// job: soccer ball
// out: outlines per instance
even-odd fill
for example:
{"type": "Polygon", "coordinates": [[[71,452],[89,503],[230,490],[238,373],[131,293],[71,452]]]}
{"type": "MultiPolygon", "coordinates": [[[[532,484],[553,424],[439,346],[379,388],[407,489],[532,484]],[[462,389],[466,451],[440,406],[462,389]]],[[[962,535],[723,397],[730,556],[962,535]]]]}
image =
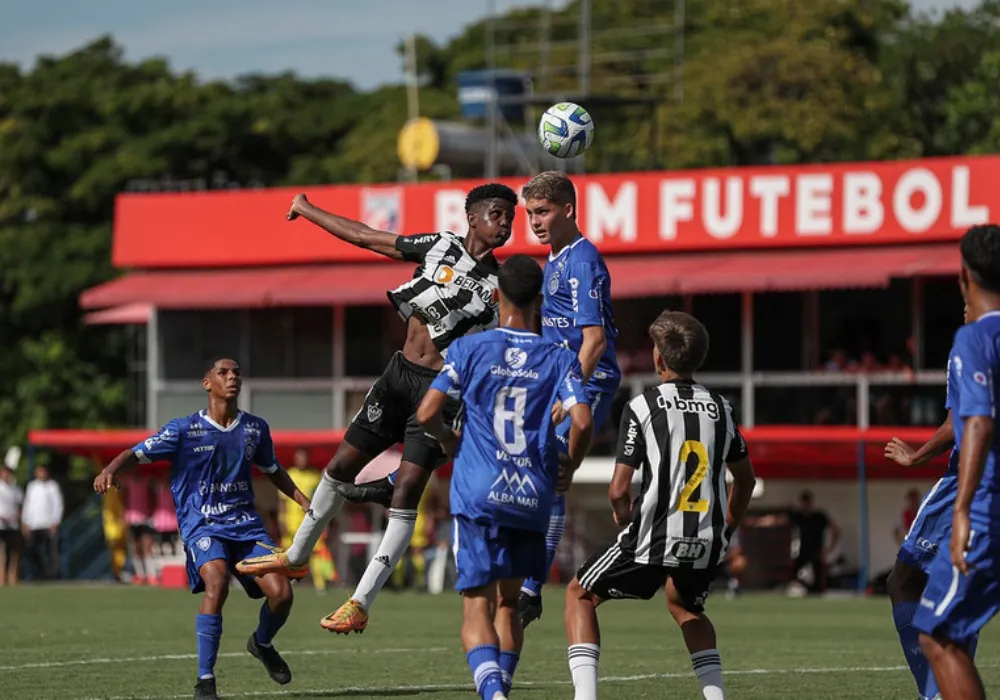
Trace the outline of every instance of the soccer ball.
{"type": "Polygon", "coordinates": [[[592,118],[585,108],[573,103],[563,102],[549,107],[542,116],[538,126],[538,137],[541,144],[550,154],[559,158],[572,158],[583,154],[592,145],[594,134],[594,126],[592,118]]]}

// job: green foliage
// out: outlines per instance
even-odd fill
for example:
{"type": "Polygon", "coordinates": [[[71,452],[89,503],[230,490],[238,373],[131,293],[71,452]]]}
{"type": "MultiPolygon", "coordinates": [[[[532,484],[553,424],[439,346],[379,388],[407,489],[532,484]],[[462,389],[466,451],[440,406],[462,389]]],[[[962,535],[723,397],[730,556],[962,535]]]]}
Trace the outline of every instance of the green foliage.
{"type": "MultiPolygon", "coordinates": [[[[139,183],[197,181],[205,185],[280,186],[334,182],[387,181],[397,178],[396,137],[407,116],[405,89],[390,85],[365,94],[339,79],[302,80],[293,74],[245,76],[231,82],[205,82],[156,58],[130,64],[111,37],[103,37],[69,55],[42,58],[28,71],[0,62],[0,340],[0,447],[23,440],[28,427],[82,427],[123,424],[129,400],[125,387],[127,344],[122,329],[84,327],[76,299],[81,291],[116,274],[109,263],[114,195],[139,183]]],[[[1000,0],[988,0],[972,11],[954,10],[941,17],[914,16],[901,0],[687,0],[683,74],[674,63],[674,3],[651,0],[594,0],[592,84],[597,92],[647,100],[641,106],[589,105],[597,126],[596,144],[587,157],[590,171],[823,161],[990,152],[1000,150],[1000,0]],[[676,79],[682,79],[683,99],[677,100],[676,79]]],[[[533,72],[536,89],[575,95],[579,5],[574,1],[547,20],[537,7],[512,11],[495,26],[497,66],[533,72]],[[544,75],[539,41],[546,35],[553,41],[544,75]]],[[[443,45],[416,37],[421,114],[435,118],[457,118],[455,78],[463,70],[485,68],[487,23],[480,20],[443,45]]]]}

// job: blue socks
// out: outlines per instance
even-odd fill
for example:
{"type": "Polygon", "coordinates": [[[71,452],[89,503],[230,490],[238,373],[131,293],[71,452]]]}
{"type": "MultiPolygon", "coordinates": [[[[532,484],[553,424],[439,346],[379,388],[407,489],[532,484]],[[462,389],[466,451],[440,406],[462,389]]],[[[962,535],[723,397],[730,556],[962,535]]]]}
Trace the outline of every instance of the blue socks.
{"type": "Polygon", "coordinates": [[[509,695],[512,688],[513,678],[519,659],[519,654],[514,652],[506,651],[502,651],[500,655],[499,665],[501,671],[503,691],[505,695],[509,695]]]}
{"type": "Polygon", "coordinates": [[[472,672],[477,691],[482,700],[492,700],[495,694],[504,692],[500,662],[500,651],[497,646],[489,645],[480,645],[470,650],[467,654],[467,661],[472,672]]]}
{"type": "MultiPolygon", "coordinates": [[[[552,504],[546,538],[547,572],[551,570],[565,527],[566,503],[564,494],[557,494],[552,504]]],[[[545,581],[540,581],[533,579],[526,579],[521,589],[524,593],[534,596],[540,595],[545,581]]]]}
{"type": "Polygon", "coordinates": [[[266,599],[260,608],[259,619],[259,624],[255,633],[255,637],[258,644],[265,646],[270,646],[273,639],[276,634],[285,623],[289,615],[290,609],[281,614],[271,611],[266,599]]]}
{"type": "Polygon", "coordinates": [[[907,602],[894,605],[892,611],[894,621],[904,655],[916,683],[921,698],[934,698],[939,691],[929,663],[923,653],[919,641],[919,631],[913,627],[911,623],[919,604],[915,602],[907,602]]]}
{"type": "Polygon", "coordinates": [[[199,613],[196,617],[196,628],[198,652],[198,679],[214,678],[214,667],[216,663],[222,632],[222,616],[218,614],[207,615],[199,613]]]}

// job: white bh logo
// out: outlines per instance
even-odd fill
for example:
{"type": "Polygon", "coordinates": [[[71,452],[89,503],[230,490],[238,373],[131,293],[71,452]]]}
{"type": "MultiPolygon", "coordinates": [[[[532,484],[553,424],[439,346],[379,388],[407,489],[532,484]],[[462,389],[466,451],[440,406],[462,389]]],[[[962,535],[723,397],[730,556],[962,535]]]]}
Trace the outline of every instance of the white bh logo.
{"type": "Polygon", "coordinates": [[[537,490],[530,477],[527,475],[522,476],[516,472],[509,472],[504,468],[501,473],[494,482],[490,488],[495,488],[501,484],[505,485],[506,491],[515,495],[537,496],[537,490]]]}
{"type": "Polygon", "coordinates": [[[207,551],[211,545],[211,539],[207,537],[203,537],[198,540],[196,544],[202,551],[207,551]]]}
{"type": "Polygon", "coordinates": [[[506,350],[504,358],[506,363],[513,369],[518,369],[524,366],[527,360],[527,354],[519,348],[511,347],[506,350]]]}

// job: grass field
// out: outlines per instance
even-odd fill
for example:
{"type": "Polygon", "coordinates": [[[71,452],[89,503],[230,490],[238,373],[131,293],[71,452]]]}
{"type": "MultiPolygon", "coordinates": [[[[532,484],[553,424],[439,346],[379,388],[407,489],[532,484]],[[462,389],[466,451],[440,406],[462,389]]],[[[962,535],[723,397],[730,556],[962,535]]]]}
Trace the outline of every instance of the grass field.
{"type": "MultiPolygon", "coordinates": [[[[196,670],[193,626],[197,599],[185,592],[123,587],[65,585],[0,589],[0,698],[74,700],[84,698],[190,698],[196,670]]],[[[374,608],[370,626],[363,635],[333,636],[319,629],[318,619],[339,605],[347,594],[337,590],[322,598],[309,589],[300,590],[291,619],[275,642],[293,668],[294,679],[289,686],[275,686],[245,650],[246,639],[256,625],[257,605],[234,588],[225,612],[224,635],[217,671],[219,692],[222,697],[355,698],[475,698],[458,636],[460,603],[456,595],[383,594],[374,608]]],[[[732,602],[717,596],[708,602],[719,633],[728,695],[738,699],[911,699],[917,697],[896,641],[887,599],[794,600],[776,596],[748,595],[732,602]]],[[[623,700],[643,698],[701,698],[682,642],[660,599],[647,602],[617,602],[603,607],[602,697],[623,700]]],[[[546,615],[529,630],[513,696],[534,700],[572,697],[562,626],[561,589],[548,590],[546,615]]],[[[993,629],[980,642],[979,654],[989,695],[1000,689],[1000,628],[993,629]]]]}

